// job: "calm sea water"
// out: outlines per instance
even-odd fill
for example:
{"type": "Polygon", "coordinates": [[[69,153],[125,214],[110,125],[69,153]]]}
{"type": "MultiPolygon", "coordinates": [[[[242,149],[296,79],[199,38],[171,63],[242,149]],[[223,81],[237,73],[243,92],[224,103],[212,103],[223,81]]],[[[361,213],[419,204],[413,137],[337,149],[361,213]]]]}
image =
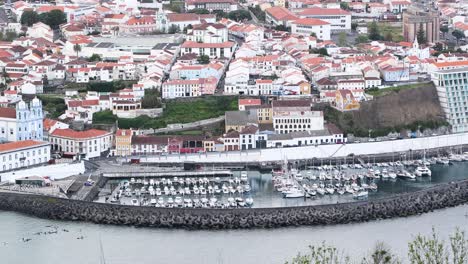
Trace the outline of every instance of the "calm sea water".
{"type": "MultiPolygon", "coordinates": [[[[306,252],[308,245],[317,244],[325,241],[338,247],[354,258],[362,257],[378,241],[384,241],[404,257],[406,253],[407,242],[417,233],[430,234],[433,226],[444,239],[458,227],[468,232],[468,205],[411,217],[344,225],[270,229],[207,231],[195,231],[141,228],[101,225],[79,222],[69,222],[45,220],[9,212],[0,212],[0,263],[26,263],[45,264],[65,263],[70,264],[101,263],[103,255],[107,264],[139,263],[143,264],[164,263],[282,263],[296,255],[298,251],[306,252]],[[26,243],[23,239],[32,239],[26,243]]],[[[395,192],[411,188],[417,189],[429,186],[433,182],[442,182],[466,178],[468,164],[459,164],[448,167],[434,166],[431,182],[427,180],[410,183],[399,182],[383,182],[381,193],[395,192]]],[[[276,207],[283,199],[263,198],[267,206],[270,200],[276,207]]],[[[256,181],[260,188],[270,189],[268,181],[256,181]]]]}
{"type": "Polygon", "coordinates": [[[18,264],[23,263],[48,264],[63,263],[72,264],[99,263],[103,254],[107,264],[120,264],[139,263],[143,264],[166,263],[241,263],[245,264],[264,263],[282,263],[296,255],[298,251],[306,251],[308,245],[318,244],[325,240],[345,251],[353,257],[364,256],[377,241],[385,241],[396,252],[406,252],[407,242],[416,234],[430,234],[433,226],[444,239],[458,226],[468,232],[468,206],[460,206],[418,216],[345,225],[289,228],[262,230],[194,231],[139,228],[44,220],[8,212],[0,212],[0,263],[18,264]],[[37,232],[55,230],[50,225],[57,227],[57,234],[33,235],[37,232]],[[30,242],[23,242],[21,238],[31,238],[30,242]],[[82,235],[84,239],[76,239],[82,235]],[[102,252],[100,245],[102,240],[102,252]]]}

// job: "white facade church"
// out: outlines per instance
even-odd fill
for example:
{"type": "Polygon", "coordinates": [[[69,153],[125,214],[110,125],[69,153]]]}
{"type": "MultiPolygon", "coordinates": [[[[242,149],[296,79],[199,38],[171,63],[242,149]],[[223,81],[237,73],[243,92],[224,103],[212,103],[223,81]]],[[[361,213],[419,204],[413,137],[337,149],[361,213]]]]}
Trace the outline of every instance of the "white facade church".
{"type": "Polygon", "coordinates": [[[9,142],[27,140],[43,140],[43,115],[42,104],[40,100],[35,98],[30,102],[29,106],[22,100],[16,104],[16,108],[0,108],[0,141],[11,141],[9,142]]]}

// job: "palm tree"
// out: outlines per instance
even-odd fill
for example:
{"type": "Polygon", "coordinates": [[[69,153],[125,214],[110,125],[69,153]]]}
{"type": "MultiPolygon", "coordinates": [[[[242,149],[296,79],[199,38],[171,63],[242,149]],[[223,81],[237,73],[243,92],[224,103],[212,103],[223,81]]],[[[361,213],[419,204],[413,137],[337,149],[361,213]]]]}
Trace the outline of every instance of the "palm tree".
{"type": "Polygon", "coordinates": [[[77,43],[73,46],[73,49],[76,53],[78,58],[79,51],[80,53],[81,51],[81,46],[77,43]]]}

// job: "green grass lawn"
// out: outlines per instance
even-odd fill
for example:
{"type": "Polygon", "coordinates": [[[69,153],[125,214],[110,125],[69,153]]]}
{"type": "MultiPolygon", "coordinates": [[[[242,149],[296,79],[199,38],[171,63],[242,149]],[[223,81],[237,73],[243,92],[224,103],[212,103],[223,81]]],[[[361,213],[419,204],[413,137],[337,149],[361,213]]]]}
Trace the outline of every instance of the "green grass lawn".
{"type": "Polygon", "coordinates": [[[430,85],[430,82],[422,82],[424,83],[419,83],[403,85],[394,87],[382,88],[383,89],[376,88],[370,89],[365,92],[368,94],[374,96],[383,96],[394,92],[398,92],[405,89],[411,89],[423,87],[430,85]]]}
{"type": "MultiPolygon", "coordinates": [[[[387,23],[379,22],[381,23],[377,23],[379,30],[381,36],[383,37],[387,36],[388,32],[392,34],[392,41],[397,42],[403,41],[404,40],[403,36],[403,32],[401,27],[399,26],[393,26],[387,23]]],[[[368,25],[368,29],[370,26],[370,22],[368,25]]]]}
{"type": "Polygon", "coordinates": [[[165,127],[169,124],[180,123],[188,123],[221,116],[227,111],[238,110],[238,101],[236,96],[212,96],[205,98],[198,98],[191,101],[167,101],[164,111],[161,117],[153,118],[146,116],[142,116],[135,118],[118,118],[109,111],[105,111],[93,114],[93,123],[112,123],[117,120],[120,128],[160,128],[165,127]]]}

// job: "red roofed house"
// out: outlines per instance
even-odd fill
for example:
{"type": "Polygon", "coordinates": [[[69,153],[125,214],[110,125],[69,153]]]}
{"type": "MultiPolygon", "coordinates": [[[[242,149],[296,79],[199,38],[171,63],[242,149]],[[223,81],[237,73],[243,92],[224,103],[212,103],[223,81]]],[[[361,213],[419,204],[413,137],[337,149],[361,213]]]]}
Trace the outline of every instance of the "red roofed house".
{"type": "Polygon", "coordinates": [[[132,17],[125,23],[119,25],[119,32],[126,33],[149,33],[154,32],[158,29],[157,28],[156,22],[154,18],[150,16],[143,16],[139,17],[132,17]]]}
{"type": "Polygon", "coordinates": [[[70,129],[55,129],[49,136],[49,140],[52,145],[53,150],[62,152],[66,156],[71,156],[78,159],[86,159],[105,156],[109,153],[113,140],[113,134],[108,131],[93,129],[82,131],[77,131],[70,129]]]}
{"type": "Polygon", "coordinates": [[[244,111],[246,110],[246,106],[260,106],[261,104],[261,99],[239,99],[238,102],[238,106],[240,111],[244,111]]]}
{"type": "Polygon", "coordinates": [[[276,7],[272,7],[265,10],[266,18],[266,22],[272,24],[276,26],[282,25],[287,27],[291,25],[291,22],[298,19],[298,17],[293,13],[287,9],[283,7],[275,6],[276,7]]]}
{"type": "Polygon", "coordinates": [[[291,32],[295,34],[301,34],[299,35],[310,36],[313,32],[317,38],[321,40],[330,40],[331,31],[331,27],[330,23],[320,19],[312,18],[304,18],[293,21],[291,24],[291,32]]]}
{"type": "Polygon", "coordinates": [[[22,141],[12,142],[0,144],[0,171],[3,172],[10,170],[23,168],[28,166],[41,164],[46,163],[50,160],[50,144],[47,142],[32,140],[26,140],[22,141]]]}
{"type": "Polygon", "coordinates": [[[53,42],[53,32],[51,28],[47,25],[41,22],[36,23],[31,26],[33,27],[29,27],[26,33],[27,38],[28,37],[35,38],[43,38],[51,42],[53,42]]]}
{"type": "Polygon", "coordinates": [[[351,30],[351,13],[347,11],[337,8],[336,9],[332,8],[322,8],[315,7],[311,8],[305,9],[297,14],[302,18],[314,18],[322,20],[329,23],[331,26],[331,31],[342,31],[351,30]]]}
{"type": "Polygon", "coordinates": [[[357,110],[361,107],[359,103],[355,98],[353,94],[350,90],[344,89],[346,90],[337,90],[336,93],[335,106],[338,110],[343,111],[348,111],[357,110]]]}

